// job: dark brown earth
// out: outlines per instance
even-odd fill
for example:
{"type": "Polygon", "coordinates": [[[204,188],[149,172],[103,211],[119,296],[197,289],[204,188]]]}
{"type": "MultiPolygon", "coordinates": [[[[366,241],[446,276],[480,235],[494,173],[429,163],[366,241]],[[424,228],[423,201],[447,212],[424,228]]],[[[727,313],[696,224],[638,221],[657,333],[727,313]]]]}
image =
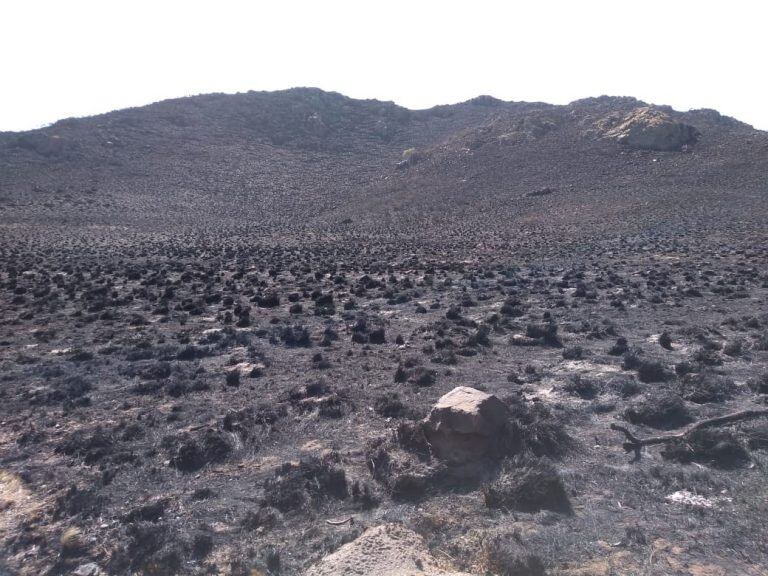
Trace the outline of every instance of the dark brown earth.
{"type": "Polygon", "coordinates": [[[198,96],[82,119],[64,120],[40,131],[0,134],[0,574],[299,574],[370,527],[399,522],[420,534],[435,559],[472,574],[693,574],[768,574],[768,426],[765,419],[705,431],[682,443],[647,448],[635,464],[610,425],[616,421],[644,437],[736,410],[765,407],[768,386],[768,135],[708,109],[683,113],[625,98],[600,97],[562,105],[502,102],[489,97],[421,111],[309,89],[280,92],[198,96]],[[513,416],[497,451],[471,466],[450,465],[435,458],[419,424],[439,397],[457,386],[480,388],[503,399],[513,416]]]}

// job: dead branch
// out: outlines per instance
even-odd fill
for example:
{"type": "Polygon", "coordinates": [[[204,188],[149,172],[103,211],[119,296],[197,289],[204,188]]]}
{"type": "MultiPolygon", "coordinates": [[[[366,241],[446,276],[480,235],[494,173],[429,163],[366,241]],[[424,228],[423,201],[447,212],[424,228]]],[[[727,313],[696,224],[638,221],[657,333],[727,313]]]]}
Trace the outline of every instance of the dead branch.
{"type": "Polygon", "coordinates": [[[713,418],[702,420],[693,424],[681,432],[665,435],[648,437],[648,438],[638,438],[629,430],[625,427],[614,423],[610,425],[610,429],[622,432],[625,436],[627,441],[623,443],[623,448],[628,453],[633,451],[635,455],[632,461],[637,463],[641,458],[641,449],[645,446],[668,443],[677,440],[684,439],[695,431],[700,429],[719,426],[766,416],[768,416],[768,409],[751,409],[713,418]]]}
{"type": "Polygon", "coordinates": [[[339,526],[347,524],[353,525],[354,523],[354,517],[351,516],[347,518],[342,520],[336,520],[326,519],[325,522],[330,525],[335,526],[339,526]]]}

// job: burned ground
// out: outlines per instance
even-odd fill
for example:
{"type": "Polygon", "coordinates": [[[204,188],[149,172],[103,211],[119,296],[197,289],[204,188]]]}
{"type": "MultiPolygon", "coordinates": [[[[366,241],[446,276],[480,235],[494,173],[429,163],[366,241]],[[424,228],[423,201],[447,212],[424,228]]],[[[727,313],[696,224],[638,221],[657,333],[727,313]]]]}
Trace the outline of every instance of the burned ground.
{"type": "Polygon", "coordinates": [[[104,573],[191,574],[297,574],[372,526],[399,521],[422,535],[435,557],[445,556],[466,572],[600,574],[621,570],[637,573],[761,574],[768,563],[765,422],[738,424],[698,435],[689,442],[646,449],[640,462],[631,463],[610,423],[621,422],[641,436],[682,429],[687,423],[765,404],[768,390],[768,250],[765,134],[704,110],[680,115],[701,132],[698,142],[674,153],[632,149],[589,132],[600,118],[632,110],[637,101],[601,98],[564,107],[479,101],[417,113],[308,90],[233,102],[222,96],[178,101],[86,120],[71,120],[34,134],[3,135],[0,300],[0,530],[3,570],[25,574],[66,574],[93,561],[104,573]],[[441,395],[464,384],[501,397],[513,416],[505,457],[472,471],[452,468],[435,459],[418,425],[441,395]],[[403,149],[423,149],[417,160],[397,169],[403,149]]]}

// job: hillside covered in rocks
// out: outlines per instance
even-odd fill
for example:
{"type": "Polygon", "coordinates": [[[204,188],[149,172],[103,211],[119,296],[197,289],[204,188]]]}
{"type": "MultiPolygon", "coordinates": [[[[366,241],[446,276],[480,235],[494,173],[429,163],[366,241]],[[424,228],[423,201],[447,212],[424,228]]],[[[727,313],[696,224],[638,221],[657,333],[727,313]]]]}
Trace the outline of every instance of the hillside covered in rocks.
{"type": "Polygon", "coordinates": [[[421,111],[304,88],[277,92],[195,96],[79,119],[24,133],[0,134],[0,574],[294,575],[309,574],[607,576],[611,574],[760,575],[768,564],[768,418],[768,134],[711,110],[681,112],[629,98],[599,97],[564,105],[504,102],[487,96],[421,111]]]}

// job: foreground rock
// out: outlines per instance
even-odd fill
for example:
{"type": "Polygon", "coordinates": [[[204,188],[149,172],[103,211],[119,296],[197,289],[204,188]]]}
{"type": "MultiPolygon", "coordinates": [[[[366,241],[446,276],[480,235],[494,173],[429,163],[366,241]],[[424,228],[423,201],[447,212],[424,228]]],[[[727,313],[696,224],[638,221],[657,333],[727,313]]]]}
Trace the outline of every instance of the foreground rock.
{"type": "Polygon", "coordinates": [[[698,130],[693,126],[673,120],[670,116],[663,112],[649,107],[642,107],[636,109],[626,116],[616,125],[606,131],[605,136],[616,139],[620,143],[632,148],[661,151],[674,151],[679,150],[685,145],[692,144],[697,141],[699,134],[698,130]]]}
{"type": "Polygon", "coordinates": [[[304,576],[336,576],[359,575],[395,576],[471,576],[466,573],[456,571],[444,562],[438,562],[429,552],[420,535],[397,524],[385,524],[368,530],[355,540],[343,546],[335,552],[326,557],[306,572],[304,576]]]}
{"type": "Polygon", "coordinates": [[[454,463],[463,463],[493,453],[499,446],[499,441],[508,431],[509,414],[506,405],[495,396],[473,388],[461,386],[456,388],[439,399],[438,403],[433,407],[425,423],[425,433],[436,456],[441,459],[454,463]]]}

